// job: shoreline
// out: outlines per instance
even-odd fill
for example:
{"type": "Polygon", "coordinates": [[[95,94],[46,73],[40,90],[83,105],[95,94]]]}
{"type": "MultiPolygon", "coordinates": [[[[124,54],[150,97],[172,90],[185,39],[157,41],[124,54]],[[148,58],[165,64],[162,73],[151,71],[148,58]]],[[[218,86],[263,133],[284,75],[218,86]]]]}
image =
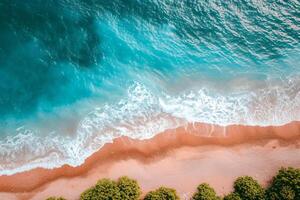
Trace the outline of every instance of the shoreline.
{"type": "Polygon", "coordinates": [[[53,169],[45,169],[39,168],[7,176],[0,176],[0,198],[11,199],[43,199],[49,196],[63,196],[69,199],[77,199],[80,193],[92,185],[100,178],[111,178],[115,179],[123,175],[127,175],[138,180],[144,192],[162,185],[176,188],[182,197],[191,195],[197,185],[205,181],[213,185],[220,195],[230,191],[231,185],[235,178],[240,175],[253,175],[264,184],[282,166],[300,167],[300,157],[294,156],[300,153],[300,122],[292,122],[282,126],[270,126],[266,127],[235,125],[225,127],[214,125],[198,123],[163,132],[150,139],[138,140],[122,137],[116,139],[111,143],[106,144],[98,151],[86,159],[85,163],[77,167],[73,167],[66,165],[53,169]],[[249,169],[249,164],[253,166],[253,170],[249,169]],[[60,192],[62,185],[66,189],[60,192]],[[219,183],[221,178],[223,185],[219,183]]]}

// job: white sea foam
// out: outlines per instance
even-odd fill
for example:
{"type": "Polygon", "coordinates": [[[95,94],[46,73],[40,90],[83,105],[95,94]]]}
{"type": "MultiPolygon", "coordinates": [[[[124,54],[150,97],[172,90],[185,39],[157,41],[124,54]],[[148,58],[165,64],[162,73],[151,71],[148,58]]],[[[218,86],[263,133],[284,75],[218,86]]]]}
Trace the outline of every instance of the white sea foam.
{"type": "Polygon", "coordinates": [[[280,83],[272,85],[252,91],[221,93],[204,88],[179,94],[176,96],[172,96],[162,93],[158,95],[153,93],[144,85],[137,83],[128,89],[127,97],[115,104],[99,107],[95,107],[89,114],[82,118],[77,126],[76,133],[74,137],[60,135],[51,133],[46,136],[39,136],[31,128],[20,127],[17,131],[16,136],[7,138],[0,143],[0,156],[1,160],[0,169],[0,175],[7,175],[32,169],[37,167],[52,168],[58,167],[64,164],[68,164],[72,166],[77,166],[83,163],[86,158],[99,149],[106,143],[110,143],[115,138],[122,136],[126,136],[137,139],[144,139],[153,137],[156,134],[168,129],[174,128],[185,125],[189,122],[199,122],[226,125],[234,124],[257,125],[263,126],[272,125],[281,125],[296,120],[300,120],[300,90],[298,81],[292,80],[284,84],[280,83]]]}
{"type": "Polygon", "coordinates": [[[9,137],[5,140],[1,141],[0,146],[0,155],[1,159],[0,170],[0,175],[7,175],[32,169],[37,167],[52,168],[58,167],[64,164],[68,164],[72,166],[77,166],[83,163],[85,159],[100,148],[106,143],[112,142],[113,139],[122,136],[127,136],[132,138],[141,139],[151,138],[156,134],[170,128],[174,128],[184,124],[184,120],[177,119],[169,120],[169,114],[162,112],[158,99],[139,83],[128,89],[128,97],[117,104],[113,106],[107,105],[103,107],[97,107],[81,120],[78,126],[75,138],[66,137],[55,134],[50,134],[45,137],[39,136],[29,129],[20,128],[16,131],[20,132],[14,137],[9,137]]]}
{"type": "Polygon", "coordinates": [[[206,89],[202,89],[196,92],[191,92],[175,97],[167,96],[164,100],[160,100],[160,104],[165,112],[169,113],[173,116],[185,119],[190,122],[200,122],[223,125],[225,126],[234,124],[253,125],[265,126],[274,125],[282,125],[300,119],[300,90],[299,86],[291,84],[293,85],[276,85],[269,87],[266,89],[260,89],[251,92],[247,91],[229,94],[225,95],[212,93],[206,89]]]}

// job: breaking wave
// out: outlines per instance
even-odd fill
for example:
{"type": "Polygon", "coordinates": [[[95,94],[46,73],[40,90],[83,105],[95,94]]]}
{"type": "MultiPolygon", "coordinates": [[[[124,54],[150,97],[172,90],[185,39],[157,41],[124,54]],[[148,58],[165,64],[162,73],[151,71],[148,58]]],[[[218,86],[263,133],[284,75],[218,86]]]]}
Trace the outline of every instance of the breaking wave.
{"type": "Polygon", "coordinates": [[[53,168],[68,164],[72,166],[77,166],[83,163],[85,159],[98,150],[105,144],[113,141],[113,139],[123,136],[127,136],[135,139],[145,139],[150,138],[163,131],[187,125],[188,123],[199,122],[223,125],[223,126],[235,124],[268,126],[269,125],[282,125],[293,121],[300,120],[300,84],[273,85],[272,87],[250,92],[249,91],[226,94],[214,93],[204,88],[197,91],[185,93],[172,97],[166,94],[160,96],[156,96],[142,84],[136,83],[129,88],[127,92],[127,98],[115,104],[95,108],[83,118],[80,121],[76,129],[76,137],[68,137],[50,133],[45,136],[38,137],[32,130],[21,127],[17,129],[18,133],[16,136],[7,138],[1,142],[0,147],[1,167],[1,174],[12,174],[38,167],[53,168]]]}

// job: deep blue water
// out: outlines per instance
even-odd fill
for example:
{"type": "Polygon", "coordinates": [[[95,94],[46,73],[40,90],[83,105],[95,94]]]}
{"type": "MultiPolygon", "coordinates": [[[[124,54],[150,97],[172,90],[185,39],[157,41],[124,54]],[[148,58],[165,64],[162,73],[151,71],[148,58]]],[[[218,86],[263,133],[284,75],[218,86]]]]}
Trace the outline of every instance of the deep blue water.
{"type": "Polygon", "coordinates": [[[161,131],[191,122],[200,122],[220,124],[277,125],[300,119],[300,2],[296,0],[282,1],[221,1],[121,0],[23,0],[1,0],[0,5],[0,155],[2,161],[0,165],[0,174],[8,174],[38,166],[52,167],[67,163],[74,165],[80,164],[86,157],[114,138],[125,135],[135,138],[148,138],[161,131]]]}

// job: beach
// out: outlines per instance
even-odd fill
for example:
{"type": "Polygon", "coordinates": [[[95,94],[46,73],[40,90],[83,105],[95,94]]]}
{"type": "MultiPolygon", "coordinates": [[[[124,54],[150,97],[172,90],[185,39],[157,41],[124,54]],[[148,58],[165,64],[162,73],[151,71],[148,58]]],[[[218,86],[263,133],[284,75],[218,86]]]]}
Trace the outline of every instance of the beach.
{"type": "Polygon", "coordinates": [[[265,127],[233,125],[224,127],[215,125],[196,123],[163,132],[150,139],[144,140],[134,140],[127,137],[121,137],[106,145],[87,159],[83,165],[76,167],[64,166],[54,169],[44,169],[40,168],[8,176],[0,176],[0,199],[17,199],[24,200],[29,199],[36,200],[45,199],[50,196],[62,196],[70,200],[76,200],[84,190],[93,185],[101,178],[109,178],[116,179],[121,176],[127,176],[137,179],[144,193],[163,185],[175,188],[183,199],[190,197],[199,183],[206,182],[211,184],[220,196],[232,191],[232,184],[237,177],[245,175],[253,176],[265,187],[280,167],[300,167],[300,122],[292,122],[282,126],[269,126],[265,127]]]}
{"type": "MultiPolygon", "coordinates": [[[[297,181],[290,180],[279,186],[269,183],[281,167],[293,167],[298,177],[300,165],[300,28],[299,14],[300,1],[153,1],[127,0],[93,1],[60,0],[52,1],[32,0],[28,1],[12,0],[2,0],[0,7],[0,200],[45,200],[49,197],[63,197],[68,200],[79,200],[82,192],[96,184],[98,180],[105,178],[116,180],[112,185],[117,188],[112,199],[124,199],[123,188],[118,178],[125,175],[138,181],[140,189],[132,179],[121,178],[134,184],[136,190],[135,200],[162,186],[173,188],[170,193],[176,198],[175,190],[182,199],[191,199],[199,184],[206,182],[212,187],[205,186],[205,192],[214,190],[221,198],[231,192],[243,200],[246,192],[233,190],[233,184],[238,177],[249,175],[258,181],[264,188],[248,177],[243,181],[256,185],[257,198],[261,198],[265,190],[267,198],[280,200],[288,193],[290,199],[300,199],[297,181]],[[278,193],[270,192],[272,186],[278,193]]],[[[98,194],[90,194],[96,199],[100,198],[98,194]]]]}

